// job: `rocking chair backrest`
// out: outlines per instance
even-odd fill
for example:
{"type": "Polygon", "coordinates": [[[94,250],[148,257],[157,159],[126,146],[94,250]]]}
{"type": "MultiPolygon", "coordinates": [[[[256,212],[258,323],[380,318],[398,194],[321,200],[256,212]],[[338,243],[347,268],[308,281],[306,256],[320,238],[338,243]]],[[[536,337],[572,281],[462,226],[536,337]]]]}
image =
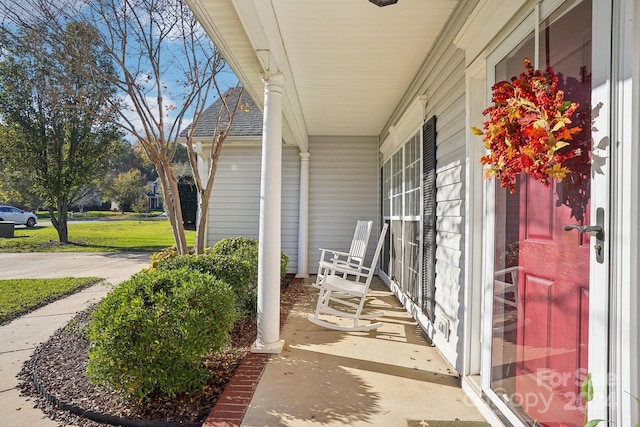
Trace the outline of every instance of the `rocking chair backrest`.
{"type": "Polygon", "coordinates": [[[375,273],[378,260],[380,253],[385,241],[385,237],[388,229],[388,223],[385,223],[381,231],[376,248],[373,259],[371,263],[370,269],[370,274],[372,277],[375,273]]]}
{"type": "Polygon", "coordinates": [[[373,221],[358,220],[349,252],[350,259],[358,264],[362,264],[366,255],[367,248],[370,235],[372,229],[373,221]]]}
{"type": "Polygon", "coordinates": [[[361,320],[375,319],[382,316],[382,312],[362,313],[372,279],[376,272],[377,262],[383,246],[389,223],[385,223],[380,234],[373,258],[369,267],[362,267],[355,269],[349,265],[333,263],[325,265],[326,269],[322,277],[315,313],[308,316],[309,321],[320,326],[339,331],[364,331],[376,329],[382,326],[382,322],[368,323],[362,323],[361,320]],[[326,314],[336,316],[343,319],[351,319],[352,323],[348,325],[337,322],[321,319],[320,316],[326,314]]]}

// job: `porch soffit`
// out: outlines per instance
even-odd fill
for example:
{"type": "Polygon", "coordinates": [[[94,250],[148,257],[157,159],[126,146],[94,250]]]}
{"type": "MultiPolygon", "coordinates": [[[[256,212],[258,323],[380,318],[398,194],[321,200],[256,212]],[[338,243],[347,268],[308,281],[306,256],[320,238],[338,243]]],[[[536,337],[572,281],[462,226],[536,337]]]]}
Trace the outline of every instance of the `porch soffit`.
{"type": "Polygon", "coordinates": [[[465,65],[468,67],[476,59],[503,28],[516,16],[516,12],[522,10],[525,5],[532,2],[528,0],[480,0],[480,1],[454,40],[454,44],[461,49],[465,50],[465,65]],[[486,25],[490,21],[493,25],[486,25]]]}
{"type": "Polygon", "coordinates": [[[373,136],[378,137],[422,65],[425,58],[459,0],[401,0],[395,5],[379,8],[364,0],[186,0],[189,5],[222,52],[232,68],[257,103],[263,103],[263,87],[260,75],[267,66],[271,72],[284,72],[286,79],[284,106],[285,130],[305,152],[308,136],[373,136]]]}
{"type": "MultiPolygon", "coordinates": [[[[255,103],[262,109],[264,105],[264,85],[261,77],[263,69],[247,35],[243,30],[243,26],[233,5],[232,0],[185,0],[205,30],[219,49],[235,74],[242,83],[246,92],[255,103]]],[[[308,136],[306,131],[302,132],[298,129],[295,133],[290,124],[295,121],[288,119],[288,112],[285,107],[283,122],[283,142],[288,145],[298,145],[303,153],[308,150],[308,136]]]]}

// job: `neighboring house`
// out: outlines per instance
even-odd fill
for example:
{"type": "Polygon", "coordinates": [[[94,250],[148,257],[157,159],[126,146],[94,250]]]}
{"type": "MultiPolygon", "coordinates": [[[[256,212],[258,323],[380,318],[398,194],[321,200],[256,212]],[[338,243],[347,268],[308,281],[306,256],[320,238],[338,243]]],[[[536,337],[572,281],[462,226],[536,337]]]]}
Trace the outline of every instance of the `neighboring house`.
{"type": "MultiPolygon", "coordinates": [[[[158,189],[159,184],[158,179],[154,181],[147,181],[143,189],[142,190],[147,200],[147,209],[150,210],[163,209],[162,196],[158,189]]],[[[118,202],[110,201],[110,210],[115,211],[120,210],[120,206],[118,202]]]]}
{"type": "Polygon", "coordinates": [[[280,248],[293,257],[298,276],[316,273],[319,247],[347,249],[357,219],[376,219],[378,231],[388,221],[391,230],[378,271],[459,375],[469,399],[496,425],[582,425],[585,409],[579,387],[591,372],[595,396],[588,406],[588,416],[628,427],[639,421],[639,355],[640,139],[640,7],[635,0],[403,0],[382,9],[365,0],[228,0],[206,1],[186,0],[263,114],[261,137],[255,133],[255,145],[230,141],[223,151],[212,204],[208,239],[215,240],[226,234],[222,218],[230,218],[228,234],[249,229],[261,239],[259,331],[254,351],[277,352],[283,344],[279,341],[277,264],[280,248]],[[574,141],[582,145],[585,162],[575,163],[572,177],[547,188],[521,176],[513,195],[492,180],[484,180],[480,157],[486,153],[481,138],[471,133],[472,126],[481,128],[494,83],[520,74],[527,56],[541,69],[550,64],[561,77],[561,88],[581,106],[573,118],[583,130],[574,141]],[[581,229],[572,226],[602,226],[603,233],[581,229]]]}
{"type": "Polygon", "coordinates": [[[147,198],[147,206],[148,210],[162,209],[162,202],[161,195],[158,191],[158,186],[159,184],[157,180],[153,181],[147,181],[147,184],[145,188],[145,194],[147,198]]]}

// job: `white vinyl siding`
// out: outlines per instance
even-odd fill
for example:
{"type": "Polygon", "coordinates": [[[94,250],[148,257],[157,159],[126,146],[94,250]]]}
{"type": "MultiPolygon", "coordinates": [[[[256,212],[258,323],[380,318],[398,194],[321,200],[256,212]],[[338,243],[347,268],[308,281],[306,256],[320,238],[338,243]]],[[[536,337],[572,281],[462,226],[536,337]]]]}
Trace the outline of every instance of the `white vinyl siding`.
{"type": "Polygon", "coordinates": [[[398,120],[414,98],[419,95],[425,95],[427,100],[426,117],[437,116],[436,183],[436,255],[435,326],[425,317],[418,316],[419,321],[447,360],[462,373],[462,357],[459,353],[462,330],[464,267],[465,157],[465,61],[464,52],[455,48],[452,42],[473,7],[471,2],[456,11],[436,44],[425,60],[425,67],[412,83],[401,108],[397,110],[390,124],[398,120]],[[436,329],[440,321],[448,321],[450,335],[448,340],[436,329]]]}
{"type": "Polygon", "coordinates": [[[441,321],[449,321],[450,338],[446,341],[442,334],[436,332],[433,339],[447,360],[460,371],[462,360],[458,352],[458,341],[462,332],[461,314],[463,309],[464,253],[465,144],[464,93],[464,53],[451,49],[457,54],[444,62],[447,68],[437,73],[449,76],[446,82],[436,83],[441,89],[432,95],[429,105],[433,107],[428,116],[434,114],[438,117],[436,160],[436,247],[435,310],[436,325],[441,321]]]}
{"type": "Polygon", "coordinates": [[[379,184],[377,138],[365,137],[316,137],[310,139],[310,153],[309,230],[309,273],[316,274],[318,265],[320,247],[345,251],[349,249],[357,220],[374,220],[374,230],[372,231],[365,264],[369,264],[372,258],[380,227],[377,221],[380,216],[378,202],[378,190],[379,184]]]}
{"type": "MultiPolygon", "coordinates": [[[[261,146],[240,146],[236,147],[228,145],[224,147],[220,158],[209,205],[207,245],[211,246],[221,238],[240,236],[244,237],[259,238],[260,187],[261,171],[261,146]]],[[[295,273],[297,269],[298,204],[299,196],[300,158],[297,147],[284,146],[282,161],[282,210],[281,239],[282,251],[289,256],[288,273],[295,273]]]]}
{"type": "Polygon", "coordinates": [[[447,341],[442,334],[436,332],[433,340],[448,361],[461,372],[462,359],[458,353],[458,341],[462,332],[462,320],[460,315],[463,311],[464,253],[465,142],[464,95],[464,54],[460,51],[453,51],[457,54],[445,62],[446,68],[438,72],[448,76],[445,87],[435,84],[441,89],[429,97],[431,109],[427,116],[434,114],[438,117],[436,160],[436,240],[435,317],[436,322],[449,321],[450,336],[447,341]]]}

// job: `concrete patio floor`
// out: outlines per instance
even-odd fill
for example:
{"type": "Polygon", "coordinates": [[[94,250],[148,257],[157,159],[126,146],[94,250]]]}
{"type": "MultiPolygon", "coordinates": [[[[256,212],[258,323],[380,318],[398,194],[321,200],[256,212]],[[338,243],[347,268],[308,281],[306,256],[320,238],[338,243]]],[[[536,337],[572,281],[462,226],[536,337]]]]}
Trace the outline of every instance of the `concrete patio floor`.
{"type": "Polygon", "coordinates": [[[325,329],[309,322],[306,316],[314,311],[318,291],[310,285],[314,278],[305,281],[304,292],[293,308],[281,334],[286,343],[283,352],[270,358],[260,379],[241,425],[258,427],[271,426],[428,426],[449,425],[472,426],[485,426],[489,425],[463,392],[457,375],[444,360],[437,350],[425,338],[420,328],[381,281],[377,277],[373,284],[369,306],[385,312],[381,329],[365,332],[341,332],[325,329]]]}

